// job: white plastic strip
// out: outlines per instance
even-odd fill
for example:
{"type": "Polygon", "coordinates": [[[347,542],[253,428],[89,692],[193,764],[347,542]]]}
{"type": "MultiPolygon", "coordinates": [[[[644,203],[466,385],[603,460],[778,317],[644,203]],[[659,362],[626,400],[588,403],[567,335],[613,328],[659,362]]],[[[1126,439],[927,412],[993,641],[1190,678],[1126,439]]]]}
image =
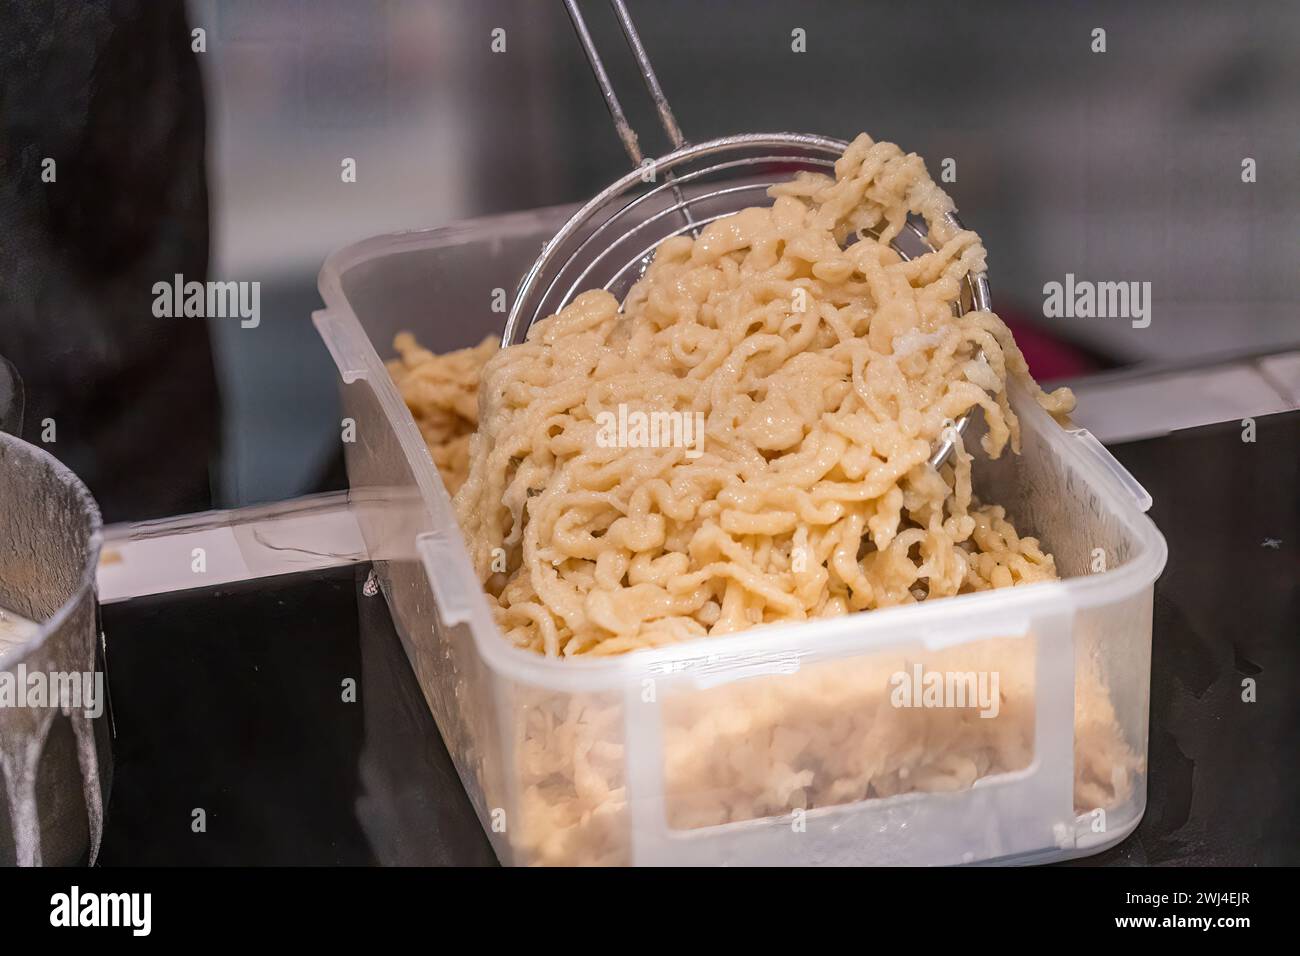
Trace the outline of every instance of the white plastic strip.
{"type": "Polygon", "coordinates": [[[100,602],[109,603],[149,595],[224,584],[288,573],[320,569],[367,560],[366,548],[344,493],[242,510],[181,516],[161,521],[117,525],[107,528],[96,580],[100,602]]]}

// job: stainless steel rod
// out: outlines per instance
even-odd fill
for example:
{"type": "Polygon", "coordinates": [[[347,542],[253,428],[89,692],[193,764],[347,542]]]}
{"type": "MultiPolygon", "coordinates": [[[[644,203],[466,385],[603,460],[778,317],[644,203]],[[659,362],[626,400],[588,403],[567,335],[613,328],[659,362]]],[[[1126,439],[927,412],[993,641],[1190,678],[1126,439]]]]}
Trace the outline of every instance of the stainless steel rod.
{"type": "MultiPolygon", "coordinates": [[[[625,37],[635,56],[648,91],[655,104],[661,124],[674,150],[687,145],[673,112],[659,83],[648,54],[632,21],[624,0],[610,0],[625,37]]],[[[673,174],[668,171],[665,178],[671,185],[674,196],[681,209],[684,220],[692,235],[698,239],[699,230],[673,174]]]]}
{"type": "MultiPolygon", "coordinates": [[[[565,0],[566,9],[584,50],[619,136],[634,165],[641,166],[644,161],[637,134],[628,121],[596,45],[576,0],[565,0]]],[[[660,85],[648,55],[624,3],[620,0],[611,0],[625,37],[638,63],[642,77],[655,104],[660,121],[675,150],[686,144],[671,108],[660,85]]],[[[699,236],[694,220],[687,207],[683,195],[672,174],[668,172],[665,176],[680,207],[685,221],[693,235],[699,236]]]]}
{"type": "Polygon", "coordinates": [[[575,0],[565,0],[566,9],[581,42],[617,131],[625,149],[635,165],[640,165],[643,158],[636,133],[630,126],[590,33],[575,0]]]}
{"type": "Polygon", "coordinates": [[[678,149],[687,144],[658,80],[650,60],[623,0],[612,0],[612,5],[624,34],[634,54],[651,97],[654,102],[662,125],[674,149],[678,149]]]}

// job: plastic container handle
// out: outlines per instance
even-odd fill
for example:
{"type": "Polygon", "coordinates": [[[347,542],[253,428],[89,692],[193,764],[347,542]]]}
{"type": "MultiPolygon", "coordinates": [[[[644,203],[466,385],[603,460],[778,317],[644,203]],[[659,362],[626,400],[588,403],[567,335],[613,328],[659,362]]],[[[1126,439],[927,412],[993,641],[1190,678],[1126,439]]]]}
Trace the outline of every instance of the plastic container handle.
{"type": "Polygon", "coordinates": [[[445,532],[435,531],[419,534],[416,539],[416,547],[428,578],[438,612],[448,626],[470,623],[473,613],[472,600],[482,590],[476,580],[467,580],[463,573],[463,557],[455,551],[464,547],[458,541],[453,539],[445,532]]]}
{"type": "Polygon", "coordinates": [[[1095,463],[1099,465],[1104,473],[1130,495],[1141,512],[1146,513],[1152,505],[1153,499],[1142,485],[1109,451],[1091,432],[1084,428],[1066,429],[1082,446],[1095,463]]]}
{"type": "Polygon", "coordinates": [[[312,320],[335,363],[345,385],[369,378],[364,349],[370,347],[364,332],[354,318],[335,315],[324,309],[312,313],[312,320]]]}

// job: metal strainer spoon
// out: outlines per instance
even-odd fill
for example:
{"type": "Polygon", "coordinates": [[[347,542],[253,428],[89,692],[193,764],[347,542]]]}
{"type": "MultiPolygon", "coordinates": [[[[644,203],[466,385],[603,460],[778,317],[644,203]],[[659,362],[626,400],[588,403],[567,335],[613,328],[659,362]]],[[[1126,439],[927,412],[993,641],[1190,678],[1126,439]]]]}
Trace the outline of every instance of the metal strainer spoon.
{"type": "MultiPolygon", "coordinates": [[[[546,245],[520,284],[503,332],[503,347],[522,342],[533,322],[559,311],[581,291],[602,287],[621,300],[645,270],[662,240],[688,232],[696,234],[702,226],[766,200],[766,189],[800,171],[833,172],[834,162],[849,145],[844,140],[804,133],[760,133],[732,135],[693,145],[685,141],[623,0],[610,0],[674,151],[655,159],[644,157],[575,0],[566,0],[566,7],[604,97],[619,136],[635,167],[580,208],[546,245]]],[[[957,307],[959,312],[991,309],[987,274],[968,275],[957,307]]],[[[908,259],[929,249],[924,222],[911,219],[892,245],[900,255],[908,259]]],[[[964,434],[972,415],[968,413],[946,428],[929,461],[938,469],[953,451],[955,435],[964,434]]],[[[948,216],[954,227],[964,228],[954,213],[948,216]]]]}

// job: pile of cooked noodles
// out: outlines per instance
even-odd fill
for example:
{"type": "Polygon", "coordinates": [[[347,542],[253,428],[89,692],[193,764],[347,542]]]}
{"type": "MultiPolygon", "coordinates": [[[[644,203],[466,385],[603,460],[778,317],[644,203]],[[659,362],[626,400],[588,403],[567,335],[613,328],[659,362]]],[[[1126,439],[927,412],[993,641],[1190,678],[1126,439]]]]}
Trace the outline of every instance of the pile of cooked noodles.
{"type": "MultiPolygon", "coordinates": [[[[750,208],[663,243],[622,304],[606,291],[589,291],[532,327],[525,342],[498,351],[491,342],[438,357],[399,335],[392,373],[451,492],[467,548],[505,636],[518,646],[553,657],[614,654],[771,623],[814,619],[1056,578],[1055,562],[1034,537],[1020,535],[1001,506],[972,495],[972,457],[949,426],[977,406],[987,426],[982,448],[991,458],[1018,448],[1019,428],[1006,391],[1015,377],[1058,418],[1073,409],[1072,393],[1038,389],[1006,325],[990,311],[956,312],[964,284],[986,264],[979,235],[951,224],[952,200],[931,180],[920,158],[863,134],[837,160],[834,177],[806,173],[771,189],[772,206],[750,208]],[[911,215],[925,220],[932,250],[907,261],[890,245],[911,215]],[[956,438],[954,451],[938,470],[928,460],[943,437],[956,438]],[[637,417],[650,428],[621,427],[637,417]]],[[[735,690],[744,700],[665,709],[665,788],[674,826],[701,826],[902,792],[966,787],[980,776],[1022,768],[1032,755],[1034,681],[1014,641],[971,658],[1002,670],[1015,697],[997,721],[967,720],[959,713],[889,714],[883,678],[835,669],[735,690]]],[[[525,819],[515,836],[539,862],[616,861],[626,856],[619,706],[577,698],[541,701],[518,715],[525,819]]],[[[1139,761],[1124,741],[1100,675],[1081,666],[1076,692],[1076,804],[1084,808],[1127,800],[1139,761]]]]}
{"type": "Polygon", "coordinates": [[[1038,391],[1006,326],[991,312],[954,310],[967,276],[984,269],[984,249],[977,234],[950,225],[951,200],[929,177],[920,158],[862,135],[836,164],[834,177],[806,173],[771,190],[775,202],[712,222],[699,235],[668,239],[622,305],[606,291],[590,291],[531,328],[527,341],[492,355],[481,372],[478,430],[470,437],[468,475],[455,498],[458,517],[480,578],[497,602],[502,629],[515,643],[549,655],[609,654],[773,622],[824,617],[1055,577],[1053,562],[1033,537],[1020,537],[999,505],[972,499],[969,454],[960,446],[938,472],[927,461],[950,423],[978,405],[989,427],[984,450],[993,457],[1017,442],[1017,422],[1006,397],[1008,376],[1023,379],[1054,414],[1071,410],[1073,395],[1038,391]],[[924,218],[934,250],[908,261],[890,246],[910,213],[924,218]],[[673,428],[653,444],[605,429],[608,422],[638,414],[673,428]],[[702,443],[672,443],[702,421],[702,443]]]}

